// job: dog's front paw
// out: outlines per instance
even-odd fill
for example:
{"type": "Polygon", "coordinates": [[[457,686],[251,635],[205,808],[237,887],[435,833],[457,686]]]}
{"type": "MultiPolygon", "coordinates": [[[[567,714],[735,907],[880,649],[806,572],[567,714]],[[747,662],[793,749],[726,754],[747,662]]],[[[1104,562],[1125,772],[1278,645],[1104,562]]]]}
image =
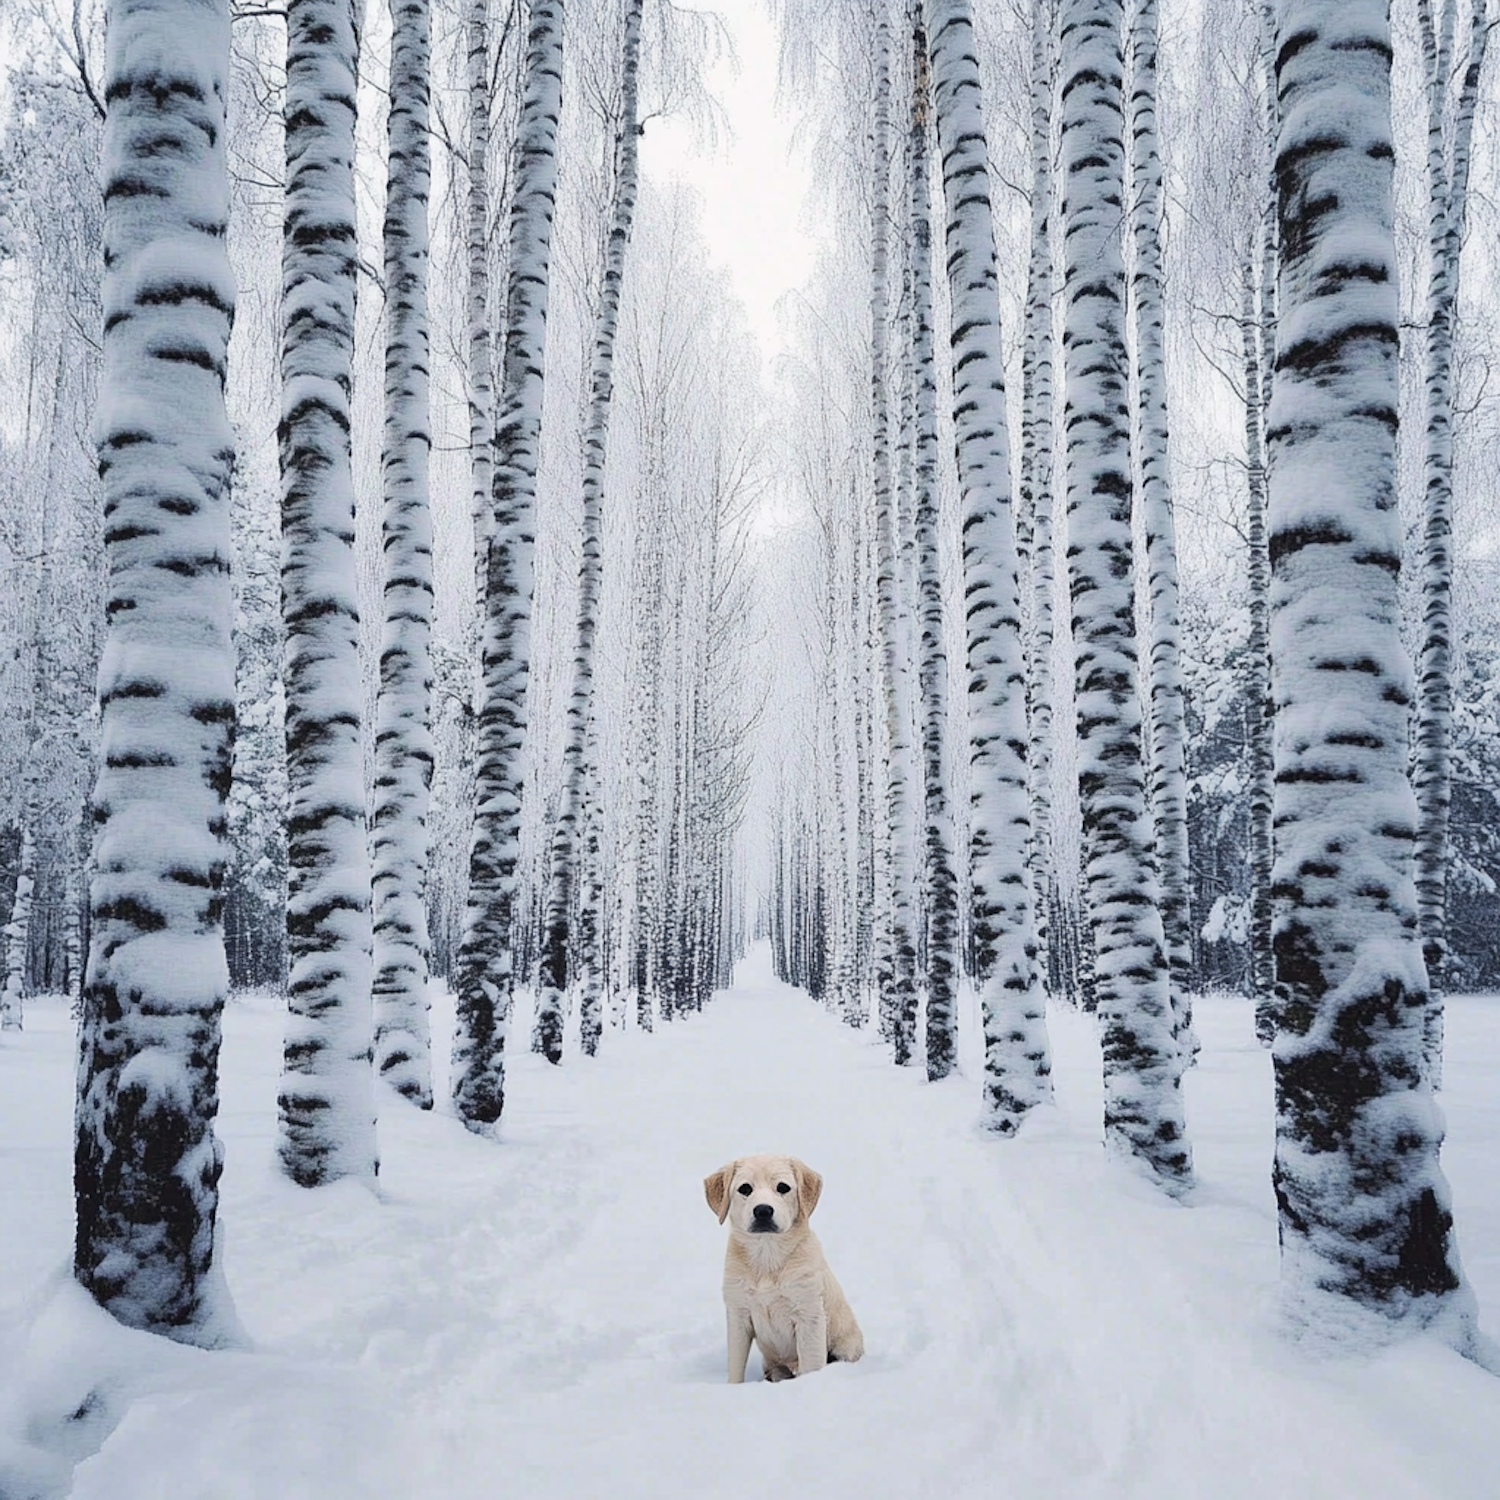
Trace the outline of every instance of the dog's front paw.
{"type": "Polygon", "coordinates": [[[830,1349],[828,1358],[830,1362],[858,1362],[865,1352],[862,1335],[856,1333],[853,1337],[841,1341],[839,1345],[830,1349]]]}

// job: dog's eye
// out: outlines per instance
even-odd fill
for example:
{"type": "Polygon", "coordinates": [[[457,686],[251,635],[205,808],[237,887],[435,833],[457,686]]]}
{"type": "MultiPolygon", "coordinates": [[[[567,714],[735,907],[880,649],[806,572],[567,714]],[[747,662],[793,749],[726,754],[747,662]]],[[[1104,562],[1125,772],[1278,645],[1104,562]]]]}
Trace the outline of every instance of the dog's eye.
{"type": "Polygon", "coordinates": [[[790,1185],[783,1183],[778,1183],[776,1191],[780,1194],[788,1194],[791,1190],[790,1185]]]}
{"type": "Polygon", "coordinates": [[[737,1191],[744,1196],[749,1196],[753,1191],[752,1187],[748,1182],[740,1185],[737,1191]]]}

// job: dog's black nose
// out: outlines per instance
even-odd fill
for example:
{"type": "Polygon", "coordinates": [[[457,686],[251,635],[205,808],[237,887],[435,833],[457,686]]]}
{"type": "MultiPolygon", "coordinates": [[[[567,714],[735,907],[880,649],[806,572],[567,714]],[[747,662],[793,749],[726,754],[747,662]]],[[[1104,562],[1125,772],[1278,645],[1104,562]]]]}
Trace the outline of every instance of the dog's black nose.
{"type": "Polygon", "coordinates": [[[774,1206],[767,1204],[755,1205],[753,1212],[755,1220],[765,1222],[772,1220],[774,1216],[774,1206]]]}

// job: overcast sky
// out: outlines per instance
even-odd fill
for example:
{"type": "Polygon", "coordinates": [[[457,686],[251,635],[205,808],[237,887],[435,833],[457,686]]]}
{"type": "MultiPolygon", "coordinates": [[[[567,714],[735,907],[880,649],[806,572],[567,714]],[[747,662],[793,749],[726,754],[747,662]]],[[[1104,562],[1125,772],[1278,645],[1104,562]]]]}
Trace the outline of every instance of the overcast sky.
{"type": "Polygon", "coordinates": [[[783,293],[804,283],[812,269],[813,246],[802,219],[808,184],[805,162],[791,148],[792,120],[775,106],[777,33],[759,0],[684,0],[692,8],[717,10],[732,35],[737,59],[720,63],[712,69],[708,85],[723,109],[728,128],[714,146],[695,139],[693,130],[681,120],[654,121],[643,139],[643,168],[656,177],[678,176],[692,184],[703,197],[703,226],[713,261],[727,269],[769,367],[781,345],[774,305],[783,293]]]}

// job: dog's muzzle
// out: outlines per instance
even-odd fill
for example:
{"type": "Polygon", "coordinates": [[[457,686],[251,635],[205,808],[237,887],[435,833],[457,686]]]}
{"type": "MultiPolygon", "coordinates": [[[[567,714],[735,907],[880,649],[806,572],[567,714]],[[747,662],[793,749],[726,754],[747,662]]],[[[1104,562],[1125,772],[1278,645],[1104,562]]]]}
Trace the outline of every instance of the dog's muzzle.
{"type": "Polygon", "coordinates": [[[754,1207],[750,1232],[779,1232],[774,1219],[774,1206],[767,1204],[761,1204],[754,1207]]]}

